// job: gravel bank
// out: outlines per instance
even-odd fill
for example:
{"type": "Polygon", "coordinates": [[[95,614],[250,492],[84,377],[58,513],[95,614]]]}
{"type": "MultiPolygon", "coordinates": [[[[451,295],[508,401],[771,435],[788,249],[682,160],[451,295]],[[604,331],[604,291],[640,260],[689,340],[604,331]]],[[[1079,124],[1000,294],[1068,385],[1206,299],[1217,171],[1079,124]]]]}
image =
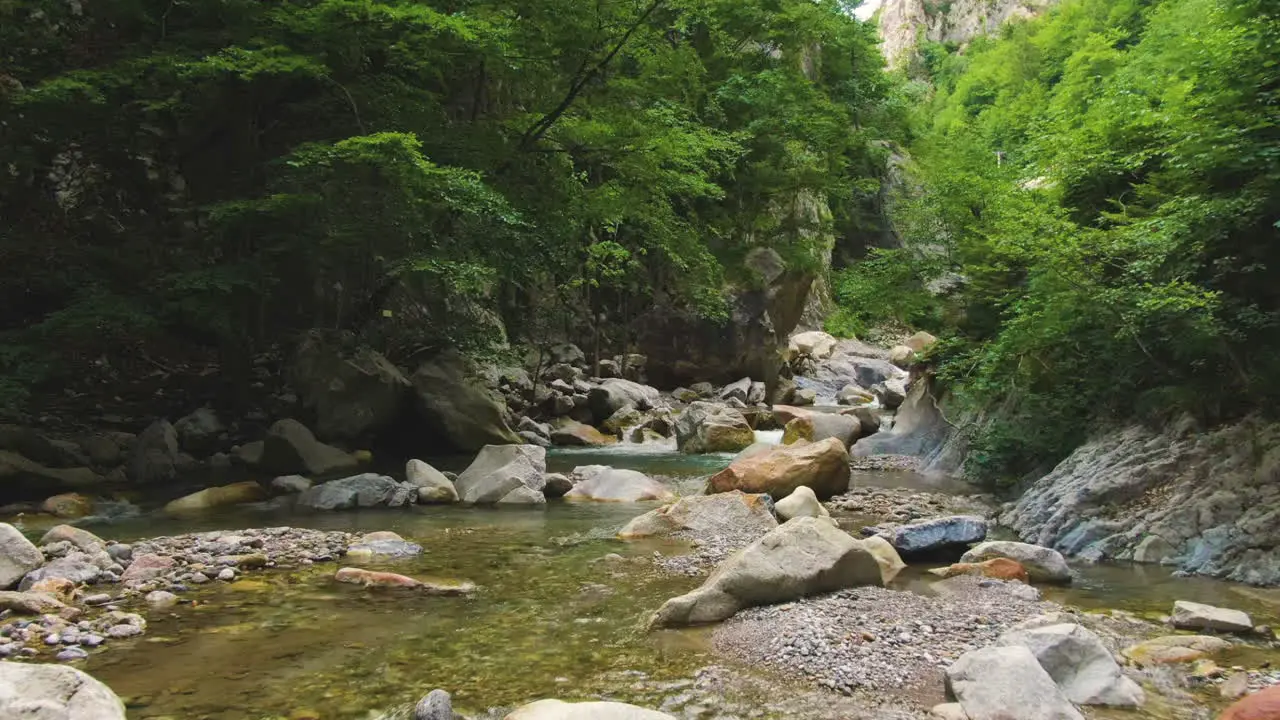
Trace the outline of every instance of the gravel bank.
{"type": "Polygon", "coordinates": [[[848,492],[832,498],[825,504],[832,513],[842,512],[873,516],[887,522],[908,522],[916,520],[948,515],[971,514],[985,516],[991,512],[993,505],[989,496],[979,495],[956,495],[899,488],[864,487],[852,487],[848,492]]]}

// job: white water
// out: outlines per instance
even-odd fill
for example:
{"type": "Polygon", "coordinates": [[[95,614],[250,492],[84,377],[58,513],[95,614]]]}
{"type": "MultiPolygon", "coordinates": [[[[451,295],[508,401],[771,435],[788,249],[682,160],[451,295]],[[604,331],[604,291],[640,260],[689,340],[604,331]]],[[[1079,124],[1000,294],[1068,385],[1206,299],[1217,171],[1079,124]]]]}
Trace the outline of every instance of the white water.
{"type": "Polygon", "coordinates": [[[754,430],[755,442],[764,444],[777,445],[781,443],[784,430],[754,430]]]}

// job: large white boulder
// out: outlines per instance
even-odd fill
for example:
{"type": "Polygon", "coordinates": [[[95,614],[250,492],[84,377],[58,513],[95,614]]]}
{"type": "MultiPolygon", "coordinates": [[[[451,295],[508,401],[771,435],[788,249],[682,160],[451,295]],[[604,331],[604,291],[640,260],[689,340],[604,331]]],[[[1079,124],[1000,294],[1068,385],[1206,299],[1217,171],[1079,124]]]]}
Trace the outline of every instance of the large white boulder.
{"type": "Polygon", "coordinates": [[[565,500],[599,501],[608,502],[672,501],[676,499],[675,494],[660,482],[638,471],[614,468],[602,464],[576,467],[571,474],[575,484],[564,496],[565,500]]]}
{"type": "Polygon", "coordinates": [[[545,485],[546,461],[546,452],[544,448],[533,445],[489,445],[482,448],[472,464],[455,480],[455,487],[462,502],[470,504],[492,504],[503,502],[514,504],[539,504],[546,501],[542,493],[545,485]],[[544,498],[541,502],[535,498],[544,498]]]}
{"type": "Polygon", "coordinates": [[[1242,611],[1181,600],[1175,602],[1171,616],[1171,623],[1178,629],[1209,630],[1240,633],[1253,631],[1253,624],[1250,616],[1242,611]]]}
{"type": "Polygon", "coordinates": [[[806,486],[800,486],[784,498],[775,503],[775,511],[779,518],[785,521],[798,517],[828,517],[829,513],[825,507],[818,499],[813,490],[806,486]]]}
{"type": "Polygon", "coordinates": [[[989,647],[965,653],[946,670],[947,690],[960,704],[970,720],[1084,720],[1028,648],[1021,646],[989,647]]]}
{"type": "Polygon", "coordinates": [[[1012,630],[1001,635],[996,644],[1002,646],[1022,646],[1028,648],[1070,701],[1079,705],[1102,705],[1124,707],[1138,707],[1146,698],[1140,686],[1125,675],[1111,654],[1095,634],[1083,626],[1072,623],[1061,623],[1042,627],[1012,630]]]}
{"type": "Polygon", "coordinates": [[[734,491],[720,494],[687,496],[632,519],[617,535],[623,539],[638,539],[668,536],[677,533],[686,533],[696,537],[712,537],[729,532],[736,533],[752,532],[763,535],[779,526],[770,508],[767,496],[734,491]]]}
{"type": "Polygon", "coordinates": [[[107,686],[86,673],[64,665],[6,662],[0,662],[0,718],[20,720],[126,720],[124,704],[107,686]]]}
{"type": "Polygon", "coordinates": [[[1071,572],[1063,555],[1055,549],[1026,543],[1010,541],[991,541],[978,544],[961,557],[961,563],[979,563],[995,558],[1005,558],[1017,561],[1026,569],[1031,582],[1070,584],[1072,577],[1071,572]]]}
{"type": "Polygon", "coordinates": [[[821,518],[801,517],[785,523],[723,562],[701,586],[690,593],[668,600],[651,619],[652,628],[713,622],[726,619],[745,607],[773,604],[848,587],[883,584],[881,569],[874,555],[859,541],[821,518]]]}
{"type": "Polygon", "coordinates": [[[453,482],[428,463],[414,458],[406,462],[406,479],[408,483],[418,488],[417,495],[417,501],[424,504],[433,503],[451,503],[459,501],[459,496],[453,482]]]}
{"type": "Polygon", "coordinates": [[[694,402],[680,414],[675,423],[675,432],[678,450],[688,453],[737,452],[751,445],[756,437],[745,416],[735,409],[707,402],[694,402]]]}

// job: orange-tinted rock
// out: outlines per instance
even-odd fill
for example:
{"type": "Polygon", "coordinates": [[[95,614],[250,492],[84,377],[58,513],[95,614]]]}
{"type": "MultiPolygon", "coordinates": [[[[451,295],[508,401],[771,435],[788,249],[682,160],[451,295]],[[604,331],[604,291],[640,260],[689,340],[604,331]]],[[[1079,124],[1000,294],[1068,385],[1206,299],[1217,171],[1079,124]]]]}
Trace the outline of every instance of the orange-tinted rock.
{"type": "Polygon", "coordinates": [[[77,587],[75,583],[65,578],[57,577],[50,577],[35,581],[27,591],[34,593],[41,593],[49,595],[64,603],[70,603],[76,595],[77,587]]]}
{"type": "Polygon", "coordinates": [[[784,405],[774,405],[772,409],[777,425],[784,426],[792,420],[803,417],[807,417],[814,412],[800,407],[784,405]]]}
{"type": "Polygon", "coordinates": [[[93,508],[92,501],[83,495],[76,493],[66,493],[49,497],[41,504],[41,510],[60,518],[79,518],[91,515],[93,508]]]}
{"type": "Polygon", "coordinates": [[[769,493],[775,501],[785,497],[800,486],[805,485],[812,489],[819,499],[827,499],[848,489],[850,478],[849,457],[844,443],[835,437],[801,445],[780,446],[769,452],[736,459],[729,467],[713,476],[708,481],[708,492],[723,492],[738,490],[748,493],[769,493]]]}
{"type": "Polygon", "coordinates": [[[362,585],[366,587],[407,588],[424,591],[430,594],[447,595],[462,595],[475,591],[474,583],[467,582],[427,582],[395,573],[365,570],[360,568],[347,567],[338,570],[334,577],[340,582],[362,585]]]}
{"type": "Polygon", "coordinates": [[[933,574],[946,578],[964,574],[975,575],[1002,580],[1029,582],[1028,572],[1019,562],[1005,558],[994,558],[980,563],[956,563],[947,567],[930,570],[933,574]]]}
{"type": "Polygon", "coordinates": [[[1219,716],[1218,720],[1280,720],[1280,686],[1273,686],[1247,696],[1238,701],[1229,707],[1219,716]]]}

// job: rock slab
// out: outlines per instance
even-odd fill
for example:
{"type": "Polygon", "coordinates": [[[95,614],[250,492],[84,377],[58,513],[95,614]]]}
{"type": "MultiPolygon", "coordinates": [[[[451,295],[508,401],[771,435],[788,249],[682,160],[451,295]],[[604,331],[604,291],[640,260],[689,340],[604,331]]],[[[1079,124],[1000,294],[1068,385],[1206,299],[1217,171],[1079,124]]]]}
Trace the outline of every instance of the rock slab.
{"type": "Polygon", "coordinates": [[[1239,633],[1253,631],[1253,625],[1250,616],[1242,611],[1187,601],[1175,601],[1170,620],[1174,627],[1181,629],[1218,631],[1239,633]]]}
{"type": "Polygon", "coordinates": [[[0,662],[0,717],[28,720],[126,720],[124,704],[107,686],[86,673],[64,665],[0,662]]]}
{"type": "Polygon", "coordinates": [[[1144,692],[1137,683],[1124,675],[1120,667],[1098,637],[1085,627],[1072,623],[1061,623],[1047,626],[1007,632],[996,641],[998,646],[1023,646],[1030,650],[1069,700],[1077,705],[1101,705],[1132,708],[1140,706],[1145,700],[1144,692]]]}
{"type": "Polygon", "coordinates": [[[1069,584],[1072,579],[1071,571],[1063,555],[1055,549],[1026,543],[1010,541],[989,541],[975,546],[961,557],[961,563],[979,563],[995,558],[1005,558],[1017,561],[1025,568],[1032,582],[1059,584],[1069,584]]]}
{"type": "Polygon", "coordinates": [[[946,670],[947,691],[957,700],[970,720],[1084,720],[1028,648],[1020,646],[985,648],[965,653],[946,670]]]}
{"type": "Polygon", "coordinates": [[[533,494],[545,504],[545,498],[542,492],[545,485],[546,453],[544,448],[533,445],[488,445],[483,448],[472,463],[456,480],[455,487],[462,502],[470,504],[516,503],[524,500],[534,505],[538,503],[533,494]]]}

